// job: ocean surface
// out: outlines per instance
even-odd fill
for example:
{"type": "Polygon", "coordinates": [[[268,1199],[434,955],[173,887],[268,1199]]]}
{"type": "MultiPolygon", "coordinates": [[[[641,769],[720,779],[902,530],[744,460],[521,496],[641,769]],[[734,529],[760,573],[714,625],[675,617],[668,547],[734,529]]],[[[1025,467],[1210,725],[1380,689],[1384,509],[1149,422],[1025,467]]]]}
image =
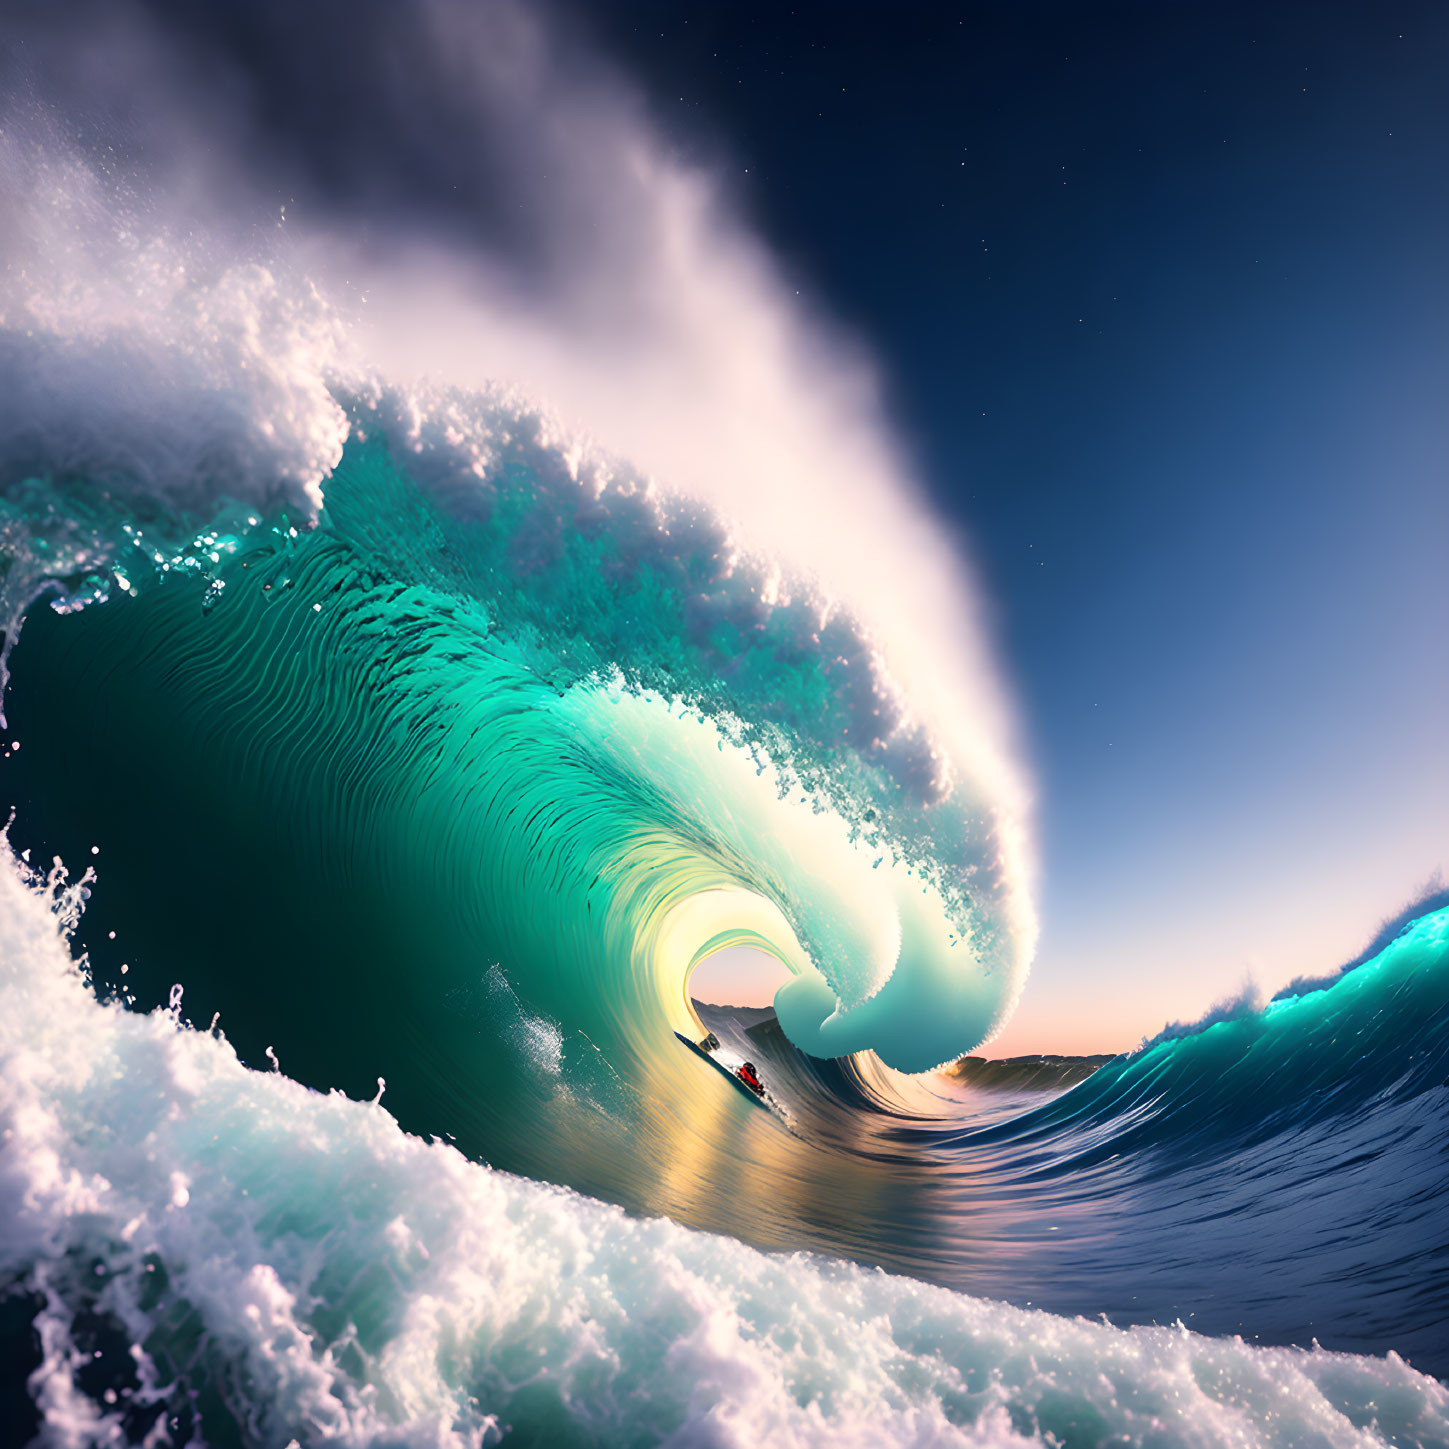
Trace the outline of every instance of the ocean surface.
{"type": "Polygon", "coordinates": [[[450,393],[419,409],[397,393],[335,389],[339,444],[316,490],[207,484],[206,458],[183,461],[194,488],[160,488],[39,445],[3,479],[8,686],[0,803],[14,808],[0,878],[0,1244],[7,1442],[310,1445],[1449,1445],[1449,909],[1431,901],[1351,966],[1107,1062],[947,1068],[1007,1018],[1023,986],[1032,933],[1022,866],[990,774],[911,723],[867,633],[841,608],[736,549],[715,517],[575,448],[516,400],[450,393]],[[717,950],[743,945],[776,956],[789,977],[770,1012],[743,1016],[692,1002],[689,974],[717,950]],[[711,1030],[758,1065],[771,1101],[754,1103],[675,1039],[711,1030]]]}

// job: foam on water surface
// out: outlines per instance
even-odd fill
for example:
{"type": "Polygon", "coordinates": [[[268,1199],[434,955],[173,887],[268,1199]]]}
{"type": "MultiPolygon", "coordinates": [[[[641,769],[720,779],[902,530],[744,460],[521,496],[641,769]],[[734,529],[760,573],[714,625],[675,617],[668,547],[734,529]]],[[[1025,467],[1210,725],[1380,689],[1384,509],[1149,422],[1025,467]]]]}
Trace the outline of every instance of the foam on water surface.
{"type": "Polygon", "coordinates": [[[247,1070],[223,1039],[190,1029],[165,1010],[144,1016],[94,999],[61,930],[68,900],[6,864],[0,875],[0,1267],[12,1292],[30,1295],[44,1354],[29,1380],[46,1443],[481,1444],[875,1445],[880,1444],[1449,1445],[1449,1391],[1390,1354],[1381,1359],[1206,1339],[1176,1327],[1127,1329],[1018,1309],[821,1258],[765,1255],[730,1240],[647,1219],[470,1162],[449,1145],[406,1136],[382,1106],[311,1092],[277,1072],[247,1070]]]}

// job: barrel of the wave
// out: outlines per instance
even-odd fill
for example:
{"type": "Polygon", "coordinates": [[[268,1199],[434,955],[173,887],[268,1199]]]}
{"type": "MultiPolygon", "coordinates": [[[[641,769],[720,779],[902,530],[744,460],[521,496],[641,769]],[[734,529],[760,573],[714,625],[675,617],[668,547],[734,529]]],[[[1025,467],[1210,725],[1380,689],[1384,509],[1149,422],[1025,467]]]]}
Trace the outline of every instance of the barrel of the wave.
{"type": "Polygon", "coordinates": [[[993,971],[935,886],[891,854],[865,845],[844,814],[729,743],[712,723],[657,699],[614,691],[581,694],[562,704],[567,713],[604,711],[594,732],[608,767],[626,768],[655,794],[677,837],[695,841],[699,855],[721,862],[731,882],[720,886],[694,862],[679,874],[661,909],[631,913],[635,955],[672,1011],[685,1005],[687,975],[703,958],[727,946],[749,946],[778,957],[793,973],[774,1001],[782,1027],[796,1047],[823,1058],[871,1050],[900,1071],[926,1071],[984,1039],[1011,1004],[1004,991],[1010,973],[993,971]]]}

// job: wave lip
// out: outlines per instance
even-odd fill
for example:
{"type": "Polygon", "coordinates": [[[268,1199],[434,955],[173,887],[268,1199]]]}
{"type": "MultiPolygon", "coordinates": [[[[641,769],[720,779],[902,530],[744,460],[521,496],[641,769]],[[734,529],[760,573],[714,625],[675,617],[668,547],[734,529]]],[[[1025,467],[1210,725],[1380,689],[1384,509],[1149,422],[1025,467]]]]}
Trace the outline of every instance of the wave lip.
{"type": "Polygon", "coordinates": [[[772,1258],[730,1241],[622,1212],[470,1163],[451,1147],[404,1136],[382,1107],[310,1092],[276,1072],[249,1072],[222,1039],[183,1028],[169,1012],[140,1015],[97,1003],[74,966],[48,896],[8,861],[0,874],[0,1048],[5,1135],[0,1140],[0,1267],[11,1290],[31,1294],[44,1351],[29,1384],[46,1432],[77,1444],[139,1438],[168,1416],[182,1437],[240,1432],[248,1441],[477,1446],[500,1443],[510,1427],[532,1441],[735,1445],[1148,1443],[1198,1445],[1449,1445],[1449,1391],[1397,1359],[1254,1347],[1165,1328],[1124,1330],[974,1299],[851,1266],[797,1256],[772,1258]]]}

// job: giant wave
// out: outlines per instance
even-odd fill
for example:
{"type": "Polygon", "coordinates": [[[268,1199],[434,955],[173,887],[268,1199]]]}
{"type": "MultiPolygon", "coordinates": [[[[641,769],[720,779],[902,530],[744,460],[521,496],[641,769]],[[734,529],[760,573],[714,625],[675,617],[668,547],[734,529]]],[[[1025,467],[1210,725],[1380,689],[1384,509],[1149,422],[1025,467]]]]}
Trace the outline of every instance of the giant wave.
{"type": "MultiPolygon", "coordinates": [[[[326,480],[326,507],[315,527],[231,507],[173,553],[180,518],[144,528],[130,511],[94,520],[84,576],[70,579],[62,611],[112,594],[111,603],[46,634],[43,665],[50,679],[116,720],[103,734],[187,768],[217,821],[256,810],[272,819],[295,872],[335,911],[358,875],[388,884],[393,930],[434,961],[498,962],[535,1005],[600,1038],[602,1003],[626,1040],[657,1039],[662,1026],[694,1028],[684,989],[692,966],[715,949],[747,943],[777,956],[793,973],[776,1004],[794,1044],[820,1057],[872,1050],[901,1071],[929,1070],[984,1041],[1014,1006],[1028,958],[1020,886],[993,801],[900,712],[869,636],[838,605],[773,588],[702,509],[651,497],[636,478],[576,477],[577,458],[538,439],[538,418],[491,412],[460,436],[454,411],[444,436],[416,441],[399,469],[375,419],[326,480]]],[[[53,516],[74,501],[37,479],[11,517],[53,516]]],[[[51,751],[59,729],[41,702],[41,723],[15,726],[51,751]]],[[[113,768],[88,750],[69,772],[113,768]]]]}

